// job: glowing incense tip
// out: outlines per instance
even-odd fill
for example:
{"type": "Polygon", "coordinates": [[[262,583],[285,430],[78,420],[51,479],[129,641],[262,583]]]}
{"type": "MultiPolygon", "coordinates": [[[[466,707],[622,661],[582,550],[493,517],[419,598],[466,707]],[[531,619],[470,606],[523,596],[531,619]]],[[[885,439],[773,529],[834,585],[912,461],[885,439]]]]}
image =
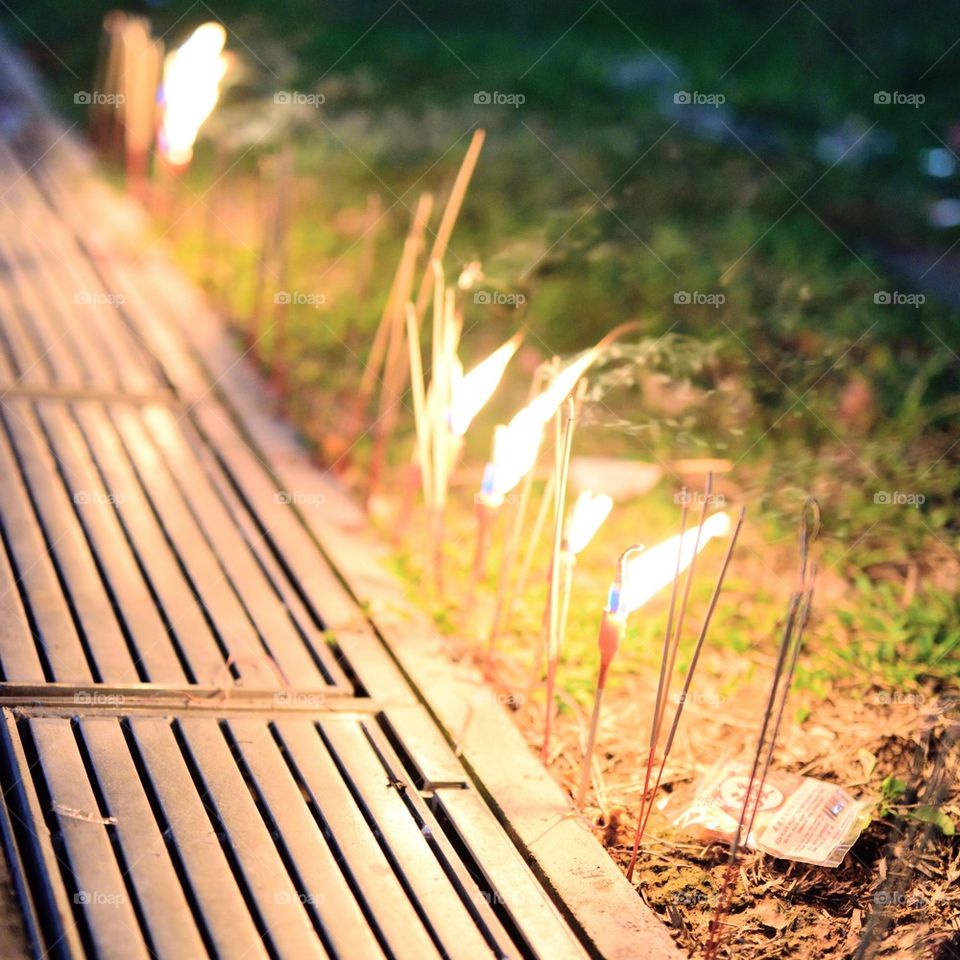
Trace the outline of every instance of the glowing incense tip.
{"type": "Polygon", "coordinates": [[[193,155],[193,146],[200,128],[215,107],[219,96],[220,86],[229,62],[223,51],[226,41],[226,31],[220,23],[208,22],[197,28],[183,45],[168,55],[165,61],[160,96],[163,113],[158,138],[159,149],[170,164],[180,166],[189,163],[193,155]]]}
{"type": "Polygon", "coordinates": [[[463,436],[474,418],[488,401],[498,386],[509,363],[519,346],[523,336],[522,331],[513,337],[464,375],[456,376],[456,371],[452,388],[452,398],[448,413],[448,422],[452,433],[459,437],[463,436]]]}
{"type": "Polygon", "coordinates": [[[730,531],[731,521],[727,513],[717,513],[706,520],[703,525],[686,531],[682,536],[675,536],[641,553],[636,553],[624,566],[621,583],[615,584],[611,591],[611,600],[616,590],[615,607],[610,608],[616,612],[629,613],[641,607],[658,592],[673,581],[677,573],[685,570],[711,539],[724,536],[730,531]]]}
{"type": "Polygon", "coordinates": [[[565,551],[573,555],[579,554],[590,542],[611,511],[613,504],[612,498],[604,494],[595,495],[586,489],[579,496],[568,517],[564,533],[565,551]]]}
{"type": "Polygon", "coordinates": [[[596,352],[592,351],[572,363],[555,378],[551,385],[528,405],[520,410],[506,426],[500,425],[496,428],[492,460],[488,467],[491,478],[491,503],[499,503],[524,478],[536,461],[539,448],[545,426],[595,358],[596,352]]]}
{"type": "Polygon", "coordinates": [[[499,505],[507,494],[513,490],[534,465],[544,427],[544,423],[529,406],[517,413],[508,426],[498,425],[494,433],[493,456],[485,471],[483,493],[491,505],[499,505]]]}

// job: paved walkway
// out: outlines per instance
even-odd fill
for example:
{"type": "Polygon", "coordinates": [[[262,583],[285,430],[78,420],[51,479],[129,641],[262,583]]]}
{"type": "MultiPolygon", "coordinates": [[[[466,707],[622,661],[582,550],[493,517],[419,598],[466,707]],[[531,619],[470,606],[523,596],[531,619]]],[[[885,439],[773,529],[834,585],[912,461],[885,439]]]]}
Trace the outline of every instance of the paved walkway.
{"type": "Polygon", "coordinates": [[[146,239],[136,211],[95,178],[82,151],[43,109],[21,64],[0,49],[0,472],[0,780],[0,832],[17,899],[0,897],[12,949],[52,957],[413,958],[673,956],[672,944],[524,748],[523,741],[473,677],[456,672],[438,653],[440,641],[397,603],[391,585],[377,574],[355,510],[304,458],[288,428],[272,419],[266,397],[210,312],[146,239]]]}

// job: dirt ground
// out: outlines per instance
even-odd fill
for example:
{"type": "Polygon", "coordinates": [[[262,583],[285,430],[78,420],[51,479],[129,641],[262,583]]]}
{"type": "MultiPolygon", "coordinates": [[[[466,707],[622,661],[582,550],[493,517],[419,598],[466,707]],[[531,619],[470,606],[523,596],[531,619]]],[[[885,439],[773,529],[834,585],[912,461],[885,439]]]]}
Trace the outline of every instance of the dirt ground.
{"type": "MultiPolygon", "coordinates": [[[[903,695],[877,689],[871,693],[846,696],[838,692],[823,702],[802,691],[791,698],[775,759],[775,767],[839,784],[855,797],[874,800],[873,819],[836,870],[746,852],[741,859],[719,955],[763,959],[782,957],[909,957],[951,960],[960,954],[960,843],[935,825],[914,819],[914,812],[934,799],[927,791],[941,789],[939,810],[955,820],[960,812],[960,700],[932,693],[903,695]],[[885,779],[901,780],[906,789],[891,802],[883,803],[885,779]]],[[[688,699],[676,742],[665,769],[661,798],[667,803],[651,817],[634,880],[639,894],[667,924],[680,947],[701,956],[728,864],[728,846],[684,836],[671,829],[671,814],[691,792],[700,773],[720,757],[744,755],[754,746],[766,687],[759,681],[728,696],[706,693],[688,699]]],[[[628,675],[607,694],[599,740],[600,775],[583,811],[613,858],[625,869],[630,858],[641,790],[655,677],[628,675]]],[[[572,794],[576,791],[588,715],[568,698],[557,722],[549,760],[550,771],[572,794]]],[[[514,692],[515,716],[534,750],[540,748],[543,726],[543,704],[525,700],[517,687],[514,692]]],[[[717,651],[700,666],[702,677],[718,676],[730,654],[717,651]]]]}
{"type": "MultiPolygon", "coordinates": [[[[740,856],[718,956],[766,960],[785,957],[814,958],[904,957],[947,960],[960,957],[960,844],[951,827],[960,817],[960,694],[931,684],[922,692],[889,687],[864,664],[855,682],[831,685],[827,695],[804,685],[791,691],[774,760],[774,768],[837,783],[856,799],[867,799],[871,820],[837,869],[796,863],[749,851],[740,856]],[[920,818],[933,807],[944,816],[939,825],[920,818]]],[[[643,843],[634,878],[638,893],[660,917],[690,956],[702,956],[727,869],[729,846],[678,833],[670,820],[703,772],[720,758],[752,757],[774,666],[775,647],[758,642],[742,655],[708,637],[643,843]]],[[[583,813],[616,862],[625,870],[632,848],[649,742],[650,717],[656,689],[656,671],[620,667],[606,690],[593,781],[583,813]]],[[[584,701],[562,691],[547,766],[571,796],[576,793],[589,717],[584,701]]],[[[499,655],[495,677],[533,751],[540,751],[544,726],[544,702],[538,686],[530,687],[530,656],[507,653],[499,655]]],[[[834,574],[823,576],[806,641],[806,652],[816,658],[818,645],[845,642],[836,622],[826,627],[822,613],[853,587],[834,574]]],[[[784,544],[777,555],[748,559],[748,582],[772,586],[791,562],[792,548],[784,544]]],[[[458,655],[477,657],[475,642],[465,639],[458,655]]],[[[690,607],[691,622],[698,623],[703,609],[690,607]]],[[[668,720],[677,703],[676,689],[671,695],[668,720]]],[[[923,589],[923,583],[910,582],[907,590],[923,589]]]]}

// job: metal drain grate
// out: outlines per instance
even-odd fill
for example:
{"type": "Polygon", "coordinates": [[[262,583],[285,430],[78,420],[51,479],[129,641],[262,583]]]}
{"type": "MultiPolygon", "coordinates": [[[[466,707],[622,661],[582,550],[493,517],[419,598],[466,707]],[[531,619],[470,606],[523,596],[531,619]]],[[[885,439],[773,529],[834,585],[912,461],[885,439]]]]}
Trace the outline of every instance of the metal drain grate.
{"type": "MultiPolygon", "coordinates": [[[[134,958],[234,957],[449,958],[516,957],[583,958],[583,950],[481,799],[467,784],[441,786],[420,782],[394,748],[397,732],[385,733],[386,718],[377,714],[254,717],[68,716],[5,710],[3,780],[17,879],[29,904],[28,925],[37,952],[61,957],[134,958]]],[[[452,754],[443,761],[457,771],[452,754]]]]}
{"type": "MultiPolygon", "coordinates": [[[[319,612],[305,602],[296,582],[278,564],[273,549],[189,419],[164,405],[7,399],[0,406],[0,469],[7,480],[0,504],[0,521],[7,559],[0,558],[0,590],[7,592],[0,652],[3,680],[16,682],[195,683],[220,687],[240,682],[259,687],[353,688],[325,637],[319,612]]],[[[291,509],[280,502],[273,509],[291,509]]]]}
{"type": "MultiPolygon", "coordinates": [[[[5,479],[0,499],[0,836],[34,956],[63,958],[342,958],[346,960],[507,957],[570,960],[587,956],[581,943],[469,777],[303,522],[298,498],[323,496],[311,474],[301,494],[282,490],[263,450],[216,397],[216,384],[175,330],[192,306],[158,308],[151,273],[87,242],[89,222],[64,219],[61,174],[31,161],[29,173],[0,139],[0,471],[5,479]]],[[[224,377],[239,361],[232,351],[224,359],[224,377]]]]}

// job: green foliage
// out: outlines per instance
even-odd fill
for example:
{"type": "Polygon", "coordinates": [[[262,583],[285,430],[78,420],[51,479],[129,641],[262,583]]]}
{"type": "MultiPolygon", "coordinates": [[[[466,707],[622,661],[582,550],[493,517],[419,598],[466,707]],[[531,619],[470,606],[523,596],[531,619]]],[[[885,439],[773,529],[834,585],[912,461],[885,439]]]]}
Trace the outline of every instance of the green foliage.
{"type": "Polygon", "coordinates": [[[863,574],[856,578],[856,606],[837,609],[836,618],[845,631],[843,641],[834,645],[832,651],[838,670],[848,675],[866,667],[878,673],[880,679],[897,689],[914,688],[924,680],[933,679],[944,682],[960,677],[960,602],[954,593],[930,588],[904,608],[899,592],[888,583],[874,583],[863,574]]]}

